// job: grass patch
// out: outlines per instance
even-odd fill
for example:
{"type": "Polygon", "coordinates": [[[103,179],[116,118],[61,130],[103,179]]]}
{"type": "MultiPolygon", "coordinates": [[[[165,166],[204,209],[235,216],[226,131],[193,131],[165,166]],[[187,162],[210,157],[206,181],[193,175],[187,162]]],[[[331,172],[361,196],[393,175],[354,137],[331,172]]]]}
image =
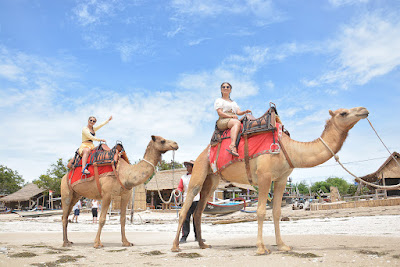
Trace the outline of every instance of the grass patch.
{"type": "Polygon", "coordinates": [[[155,256],[165,254],[160,251],[156,250],[153,251],[141,253],[142,256],[155,256]]]}
{"type": "Polygon", "coordinates": [[[175,256],[177,257],[186,258],[198,258],[203,256],[198,253],[179,253],[175,256]]]}
{"type": "Polygon", "coordinates": [[[315,258],[322,257],[313,253],[301,253],[295,252],[291,251],[293,252],[287,252],[283,253],[283,254],[295,257],[302,258],[315,258]]]}
{"type": "Polygon", "coordinates": [[[85,257],[80,255],[76,256],[64,255],[65,256],[60,256],[58,260],[55,261],[56,264],[62,263],[75,262],[79,259],[81,258],[85,258],[85,257]]]}
{"type": "Polygon", "coordinates": [[[37,244],[36,245],[30,244],[26,244],[22,246],[25,246],[23,247],[36,248],[44,248],[53,249],[53,247],[47,245],[37,244]]]}
{"type": "Polygon", "coordinates": [[[392,257],[396,259],[400,259],[400,254],[398,255],[393,255],[392,257]]]}
{"type": "Polygon", "coordinates": [[[30,252],[20,252],[22,253],[17,253],[10,255],[10,257],[15,258],[29,258],[33,257],[38,256],[37,254],[30,252]]]}
{"type": "Polygon", "coordinates": [[[120,252],[128,250],[126,249],[128,248],[124,248],[122,249],[108,250],[105,252],[120,252]]]}
{"type": "Polygon", "coordinates": [[[383,256],[389,254],[386,252],[371,251],[369,250],[361,250],[356,252],[360,253],[359,254],[369,255],[380,256],[378,257],[383,256]]]}
{"type": "Polygon", "coordinates": [[[56,267],[60,265],[54,262],[47,262],[45,263],[35,263],[31,264],[32,266],[43,267],[56,267]]]}

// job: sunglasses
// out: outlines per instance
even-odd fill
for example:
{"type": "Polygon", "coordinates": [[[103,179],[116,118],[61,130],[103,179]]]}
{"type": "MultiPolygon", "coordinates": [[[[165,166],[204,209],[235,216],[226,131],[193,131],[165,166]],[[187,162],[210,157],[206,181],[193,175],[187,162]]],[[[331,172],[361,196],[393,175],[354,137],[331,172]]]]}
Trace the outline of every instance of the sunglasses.
{"type": "Polygon", "coordinates": [[[231,87],[229,86],[222,86],[223,89],[226,89],[224,88],[228,89],[231,87]]]}
{"type": "Polygon", "coordinates": [[[91,122],[96,123],[96,120],[88,120],[91,122]]]}

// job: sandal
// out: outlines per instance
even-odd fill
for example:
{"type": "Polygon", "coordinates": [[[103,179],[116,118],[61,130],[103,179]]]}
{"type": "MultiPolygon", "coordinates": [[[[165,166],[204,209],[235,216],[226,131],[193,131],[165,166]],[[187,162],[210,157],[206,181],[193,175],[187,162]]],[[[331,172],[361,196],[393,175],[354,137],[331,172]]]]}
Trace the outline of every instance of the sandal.
{"type": "Polygon", "coordinates": [[[228,150],[228,153],[236,157],[239,157],[239,154],[236,152],[230,149],[226,149],[227,152],[228,150]]]}
{"type": "Polygon", "coordinates": [[[89,172],[86,168],[82,173],[88,175],[90,174],[90,170],[89,172]]]}

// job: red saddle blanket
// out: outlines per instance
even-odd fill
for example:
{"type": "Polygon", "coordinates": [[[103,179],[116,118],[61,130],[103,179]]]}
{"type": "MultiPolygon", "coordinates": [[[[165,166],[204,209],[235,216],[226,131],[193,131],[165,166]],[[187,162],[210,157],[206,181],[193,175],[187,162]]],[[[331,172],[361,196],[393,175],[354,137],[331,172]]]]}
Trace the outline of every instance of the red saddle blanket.
{"type": "MultiPolygon", "coordinates": [[[[68,179],[71,185],[73,185],[78,182],[82,182],[89,181],[94,179],[94,167],[93,165],[89,165],[87,169],[89,170],[90,174],[86,175],[82,175],[82,167],[77,167],[73,169],[68,172],[68,179]]],[[[113,172],[113,169],[111,165],[105,165],[103,166],[98,166],[98,174],[100,175],[104,173],[111,172],[113,172]]],[[[93,157],[96,150],[92,150],[88,158],[87,162],[90,162],[92,157],[93,157]]],[[[81,165],[83,160],[79,160],[79,165],[81,165]]]]}
{"type": "MultiPolygon", "coordinates": [[[[241,138],[238,147],[239,158],[232,155],[227,151],[231,142],[231,138],[227,138],[222,140],[219,154],[217,158],[219,144],[214,146],[210,146],[209,153],[209,159],[212,170],[215,173],[220,172],[227,167],[233,163],[240,161],[244,161],[244,138],[241,138]]],[[[266,132],[264,133],[256,134],[249,137],[248,138],[249,159],[254,158],[260,155],[265,154],[276,153],[280,151],[279,145],[273,145],[273,132],[266,132]]],[[[278,123],[276,124],[277,130],[274,132],[276,144],[281,139],[282,133],[282,125],[278,123]]],[[[230,129],[228,129],[226,136],[230,136],[230,129]]]]}

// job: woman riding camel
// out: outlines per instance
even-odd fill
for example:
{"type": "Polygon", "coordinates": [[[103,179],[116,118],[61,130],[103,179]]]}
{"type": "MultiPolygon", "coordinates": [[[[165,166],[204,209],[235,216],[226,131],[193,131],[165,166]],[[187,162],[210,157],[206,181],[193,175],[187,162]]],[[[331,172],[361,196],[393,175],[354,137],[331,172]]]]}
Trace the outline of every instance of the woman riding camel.
{"type": "Polygon", "coordinates": [[[96,131],[98,130],[110,121],[112,120],[112,116],[108,117],[110,118],[97,126],[93,126],[97,121],[97,120],[94,116],[90,116],[88,120],[88,125],[83,128],[82,131],[82,143],[79,148],[78,152],[79,154],[82,158],[82,173],[85,174],[90,174],[90,172],[86,169],[86,165],[89,154],[91,150],[95,147],[93,143],[93,141],[97,141],[106,142],[106,140],[97,138],[96,135],[96,131]]]}
{"type": "Polygon", "coordinates": [[[241,127],[241,123],[238,119],[238,115],[243,115],[247,113],[251,113],[251,110],[241,111],[237,103],[230,99],[230,95],[232,87],[228,82],[224,82],[221,86],[221,93],[222,97],[217,99],[214,104],[214,107],[219,115],[219,119],[217,121],[217,126],[219,130],[231,129],[231,143],[227,151],[234,156],[238,157],[239,155],[235,145],[237,136],[241,127]]]}

